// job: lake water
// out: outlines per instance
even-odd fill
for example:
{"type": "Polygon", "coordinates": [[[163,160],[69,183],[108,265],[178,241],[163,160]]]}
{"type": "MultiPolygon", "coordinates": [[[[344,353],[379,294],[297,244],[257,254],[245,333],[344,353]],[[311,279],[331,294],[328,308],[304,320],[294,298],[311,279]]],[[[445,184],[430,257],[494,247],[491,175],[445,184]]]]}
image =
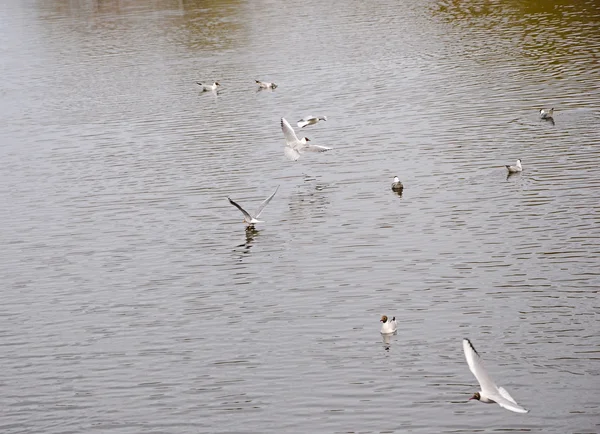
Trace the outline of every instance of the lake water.
{"type": "Polygon", "coordinates": [[[479,432],[600,433],[600,9],[595,1],[390,1],[372,2],[180,1],[5,0],[0,7],[0,160],[0,219],[2,299],[0,314],[0,432],[5,433],[310,433],[314,432],[461,433],[479,432]],[[525,415],[467,400],[479,388],[464,359],[461,340],[468,336],[482,355],[494,379],[532,412],[525,415]],[[280,117],[295,122],[306,114],[327,115],[328,121],[301,130],[313,143],[335,148],[323,154],[306,153],[295,163],[284,158],[280,117]],[[245,231],[241,213],[228,203],[227,195],[252,210],[279,185],[280,189],[253,231],[245,231]],[[398,318],[399,333],[384,343],[378,320],[383,313],[398,318]],[[196,81],[221,83],[220,93],[200,93],[196,81]],[[277,90],[256,92],[255,78],[278,83],[277,90]],[[541,107],[555,107],[555,124],[539,120],[541,107]],[[524,172],[507,178],[505,166],[519,158],[524,172]],[[389,189],[395,174],[405,183],[402,197],[389,189]]]}

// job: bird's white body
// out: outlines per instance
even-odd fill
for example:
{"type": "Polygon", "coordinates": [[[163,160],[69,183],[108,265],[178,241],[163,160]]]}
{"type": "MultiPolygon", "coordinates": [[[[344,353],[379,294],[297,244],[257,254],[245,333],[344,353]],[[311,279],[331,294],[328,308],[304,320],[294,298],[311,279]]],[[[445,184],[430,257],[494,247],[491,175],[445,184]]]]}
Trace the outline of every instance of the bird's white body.
{"type": "Polygon", "coordinates": [[[201,89],[203,92],[208,91],[216,91],[220,85],[218,82],[214,82],[212,85],[208,85],[200,83],[201,82],[196,82],[200,87],[201,85],[201,89]]]}
{"type": "Polygon", "coordinates": [[[261,203],[256,212],[254,216],[248,212],[235,202],[228,197],[229,202],[237,208],[243,213],[244,217],[244,221],[247,225],[252,226],[257,223],[262,223],[263,221],[258,220],[258,218],[266,206],[276,194],[278,190],[279,186],[277,186],[276,190],[266,199],[261,203]]]}
{"type": "Polygon", "coordinates": [[[381,329],[380,333],[383,334],[388,334],[395,333],[397,330],[397,323],[395,317],[393,317],[390,321],[387,316],[383,316],[381,320],[379,320],[383,323],[381,329]]]}
{"type": "Polygon", "coordinates": [[[540,118],[543,119],[551,119],[553,118],[553,114],[554,108],[550,108],[552,109],[540,109],[540,118]]]}
{"type": "Polygon", "coordinates": [[[522,172],[523,168],[522,170],[521,160],[519,159],[518,159],[513,167],[513,165],[506,165],[506,167],[509,173],[513,173],[522,172]]]}
{"type": "Polygon", "coordinates": [[[275,83],[269,82],[264,82],[259,80],[255,80],[255,81],[259,86],[259,88],[264,89],[273,89],[277,88],[277,85],[275,83]]]}
{"type": "Polygon", "coordinates": [[[297,122],[297,126],[301,128],[304,128],[305,126],[317,124],[320,120],[327,121],[327,117],[325,116],[317,117],[310,115],[303,118],[297,122]]]}
{"type": "Polygon", "coordinates": [[[284,149],[284,155],[291,160],[295,161],[299,159],[301,153],[306,151],[313,152],[323,152],[333,149],[328,147],[308,144],[309,139],[305,137],[298,139],[297,135],[289,123],[285,118],[281,118],[281,125],[286,141],[286,146],[284,149]]]}
{"type": "Polygon", "coordinates": [[[473,346],[469,339],[463,339],[463,348],[467,362],[471,371],[479,383],[482,390],[475,394],[472,399],[477,399],[482,402],[487,403],[496,403],[502,407],[511,411],[519,413],[526,413],[529,411],[516,403],[516,402],[505,389],[496,385],[487,372],[484,366],[481,358],[473,346]]]}

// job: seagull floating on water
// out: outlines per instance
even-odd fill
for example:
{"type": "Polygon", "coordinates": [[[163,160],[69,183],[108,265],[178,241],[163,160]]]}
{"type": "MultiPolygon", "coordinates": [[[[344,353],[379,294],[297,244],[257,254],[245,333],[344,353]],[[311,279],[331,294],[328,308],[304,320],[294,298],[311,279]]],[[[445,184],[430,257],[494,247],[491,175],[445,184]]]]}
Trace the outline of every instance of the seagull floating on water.
{"type": "Polygon", "coordinates": [[[399,179],[398,176],[395,176],[391,187],[392,190],[398,193],[402,193],[403,189],[403,185],[399,179]]]}
{"type": "Polygon", "coordinates": [[[390,321],[386,315],[383,315],[379,322],[383,322],[380,333],[383,334],[388,334],[395,333],[397,330],[397,325],[395,317],[393,317],[390,321]]]}
{"type": "Polygon", "coordinates": [[[318,123],[320,120],[327,121],[327,117],[325,116],[317,117],[310,115],[303,118],[297,122],[297,126],[301,128],[303,128],[309,125],[313,125],[318,123]]]}
{"type": "Polygon", "coordinates": [[[506,165],[506,167],[509,173],[513,173],[522,172],[523,168],[522,170],[521,160],[519,159],[518,158],[515,165],[506,165]]]}
{"type": "Polygon", "coordinates": [[[264,89],[273,89],[277,88],[277,85],[275,83],[269,82],[264,82],[259,80],[255,80],[255,81],[259,86],[259,88],[264,89]]]}
{"type": "Polygon", "coordinates": [[[463,339],[463,348],[467,362],[471,371],[479,383],[481,388],[481,392],[476,392],[470,399],[475,399],[485,403],[496,403],[502,407],[511,411],[519,413],[528,413],[529,411],[516,403],[516,402],[505,389],[496,385],[491,378],[484,367],[482,359],[473,346],[469,339],[463,339]]]}
{"type": "Polygon", "coordinates": [[[552,109],[540,109],[540,118],[543,119],[553,119],[553,114],[554,108],[550,108],[552,109]]]}
{"type": "Polygon", "coordinates": [[[215,82],[211,85],[207,85],[200,82],[196,82],[200,87],[201,85],[202,92],[211,91],[216,91],[217,89],[220,85],[218,82],[215,82]]]}
{"type": "Polygon", "coordinates": [[[311,141],[305,137],[298,139],[297,135],[289,123],[285,118],[281,118],[281,125],[286,141],[286,146],[284,149],[284,155],[291,160],[296,161],[300,156],[300,154],[306,151],[315,152],[323,152],[333,149],[328,147],[316,145],[311,145],[306,142],[311,141]]]}
{"type": "Polygon", "coordinates": [[[247,225],[252,226],[257,223],[262,223],[263,221],[258,220],[258,218],[266,206],[276,194],[278,190],[279,186],[277,186],[276,190],[266,199],[261,203],[256,212],[254,216],[249,213],[238,204],[232,200],[228,197],[229,202],[236,207],[243,213],[244,217],[244,221],[247,225]]]}

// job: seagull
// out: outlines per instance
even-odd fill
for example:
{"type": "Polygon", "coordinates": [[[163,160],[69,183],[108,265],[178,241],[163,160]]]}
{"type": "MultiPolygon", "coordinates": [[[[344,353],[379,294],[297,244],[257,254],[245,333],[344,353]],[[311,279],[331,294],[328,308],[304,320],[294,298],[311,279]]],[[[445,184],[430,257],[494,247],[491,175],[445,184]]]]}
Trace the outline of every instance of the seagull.
{"type": "Polygon", "coordinates": [[[403,189],[403,185],[397,176],[395,176],[391,187],[392,190],[398,193],[402,193],[403,189]]]}
{"type": "Polygon", "coordinates": [[[297,122],[297,126],[301,128],[304,128],[305,126],[317,124],[320,120],[327,121],[327,117],[325,116],[317,117],[311,115],[307,116],[306,116],[297,122]]]}
{"type": "Polygon", "coordinates": [[[397,325],[395,317],[388,321],[388,317],[384,314],[380,320],[383,323],[381,329],[381,334],[387,334],[396,333],[397,329],[397,325]]]}
{"type": "Polygon", "coordinates": [[[209,91],[216,91],[218,87],[221,85],[217,82],[215,82],[211,85],[206,85],[200,82],[195,82],[203,89],[201,90],[202,92],[209,91]]]}
{"type": "Polygon", "coordinates": [[[522,170],[521,160],[519,159],[515,162],[517,163],[513,166],[509,165],[506,165],[506,167],[508,171],[508,173],[513,173],[522,172],[523,168],[522,170]]]}
{"type": "Polygon", "coordinates": [[[278,191],[279,185],[278,185],[275,191],[266,199],[261,203],[256,212],[254,216],[249,213],[245,210],[238,204],[232,200],[228,197],[229,202],[240,210],[244,215],[244,221],[248,226],[253,227],[257,223],[262,223],[263,221],[258,220],[258,218],[267,204],[268,204],[278,191]]]}
{"type": "Polygon", "coordinates": [[[284,149],[284,153],[290,160],[297,161],[303,151],[317,152],[323,152],[333,149],[328,147],[308,144],[310,140],[305,137],[298,139],[297,135],[289,123],[285,118],[281,118],[281,125],[286,141],[286,146],[284,149]]]}
{"type": "Polygon", "coordinates": [[[255,81],[259,86],[259,88],[264,89],[273,89],[277,88],[277,85],[275,83],[269,82],[264,82],[259,80],[255,80],[255,81]]]}
{"type": "Polygon", "coordinates": [[[481,392],[477,392],[469,399],[475,399],[485,403],[496,403],[502,407],[511,411],[519,413],[528,413],[529,411],[516,403],[516,402],[505,389],[496,385],[491,378],[485,369],[482,359],[473,346],[469,339],[464,338],[463,341],[463,348],[467,362],[471,371],[479,383],[481,388],[481,392]]]}
{"type": "Polygon", "coordinates": [[[554,108],[550,108],[552,109],[540,109],[540,118],[543,119],[553,119],[553,114],[554,108]]]}

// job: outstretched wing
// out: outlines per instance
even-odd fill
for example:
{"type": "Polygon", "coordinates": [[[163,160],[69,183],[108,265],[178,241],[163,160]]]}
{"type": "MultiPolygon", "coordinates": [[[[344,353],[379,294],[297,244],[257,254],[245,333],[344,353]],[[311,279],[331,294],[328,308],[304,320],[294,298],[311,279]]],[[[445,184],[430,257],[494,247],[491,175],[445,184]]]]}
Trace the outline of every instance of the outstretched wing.
{"type": "Polygon", "coordinates": [[[279,188],[279,185],[278,185],[275,191],[266,199],[261,203],[256,212],[256,214],[255,218],[259,219],[258,218],[266,206],[276,194],[279,188]]]}
{"type": "Polygon", "coordinates": [[[333,148],[323,146],[307,144],[302,148],[303,151],[316,152],[324,152],[333,149],[333,148]]]}
{"type": "Polygon", "coordinates": [[[510,397],[504,388],[499,388],[501,394],[496,394],[488,395],[489,397],[502,407],[511,411],[519,413],[527,413],[530,411],[518,405],[512,398],[509,401],[504,394],[505,393],[510,397]]]}
{"type": "Polygon", "coordinates": [[[499,395],[497,386],[496,385],[487,372],[484,366],[481,358],[470,341],[469,339],[463,339],[463,348],[467,362],[471,371],[476,378],[480,385],[482,393],[486,395],[496,394],[499,395]]]}
{"type": "Polygon", "coordinates": [[[238,204],[232,200],[228,197],[229,202],[241,211],[244,215],[247,221],[249,222],[252,220],[252,216],[238,204]]]}
{"type": "Polygon", "coordinates": [[[288,146],[287,145],[284,149],[284,153],[287,158],[293,161],[297,161],[298,160],[300,156],[299,152],[292,148],[288,146]]]}
{"type": "Polygon", "coordinates": [[[294,130],[285,118],[281,118],[281,126],[288,146],[292,147],[299,141],[294,130]]]}
{"type": "Polygon", "coordinates": [[[509,401],[514,402],[512,403],[517,404],[515,400],[510,395],[503,387],[498,387],[498,391],[502,397],[503,397],[509,401]]]}

